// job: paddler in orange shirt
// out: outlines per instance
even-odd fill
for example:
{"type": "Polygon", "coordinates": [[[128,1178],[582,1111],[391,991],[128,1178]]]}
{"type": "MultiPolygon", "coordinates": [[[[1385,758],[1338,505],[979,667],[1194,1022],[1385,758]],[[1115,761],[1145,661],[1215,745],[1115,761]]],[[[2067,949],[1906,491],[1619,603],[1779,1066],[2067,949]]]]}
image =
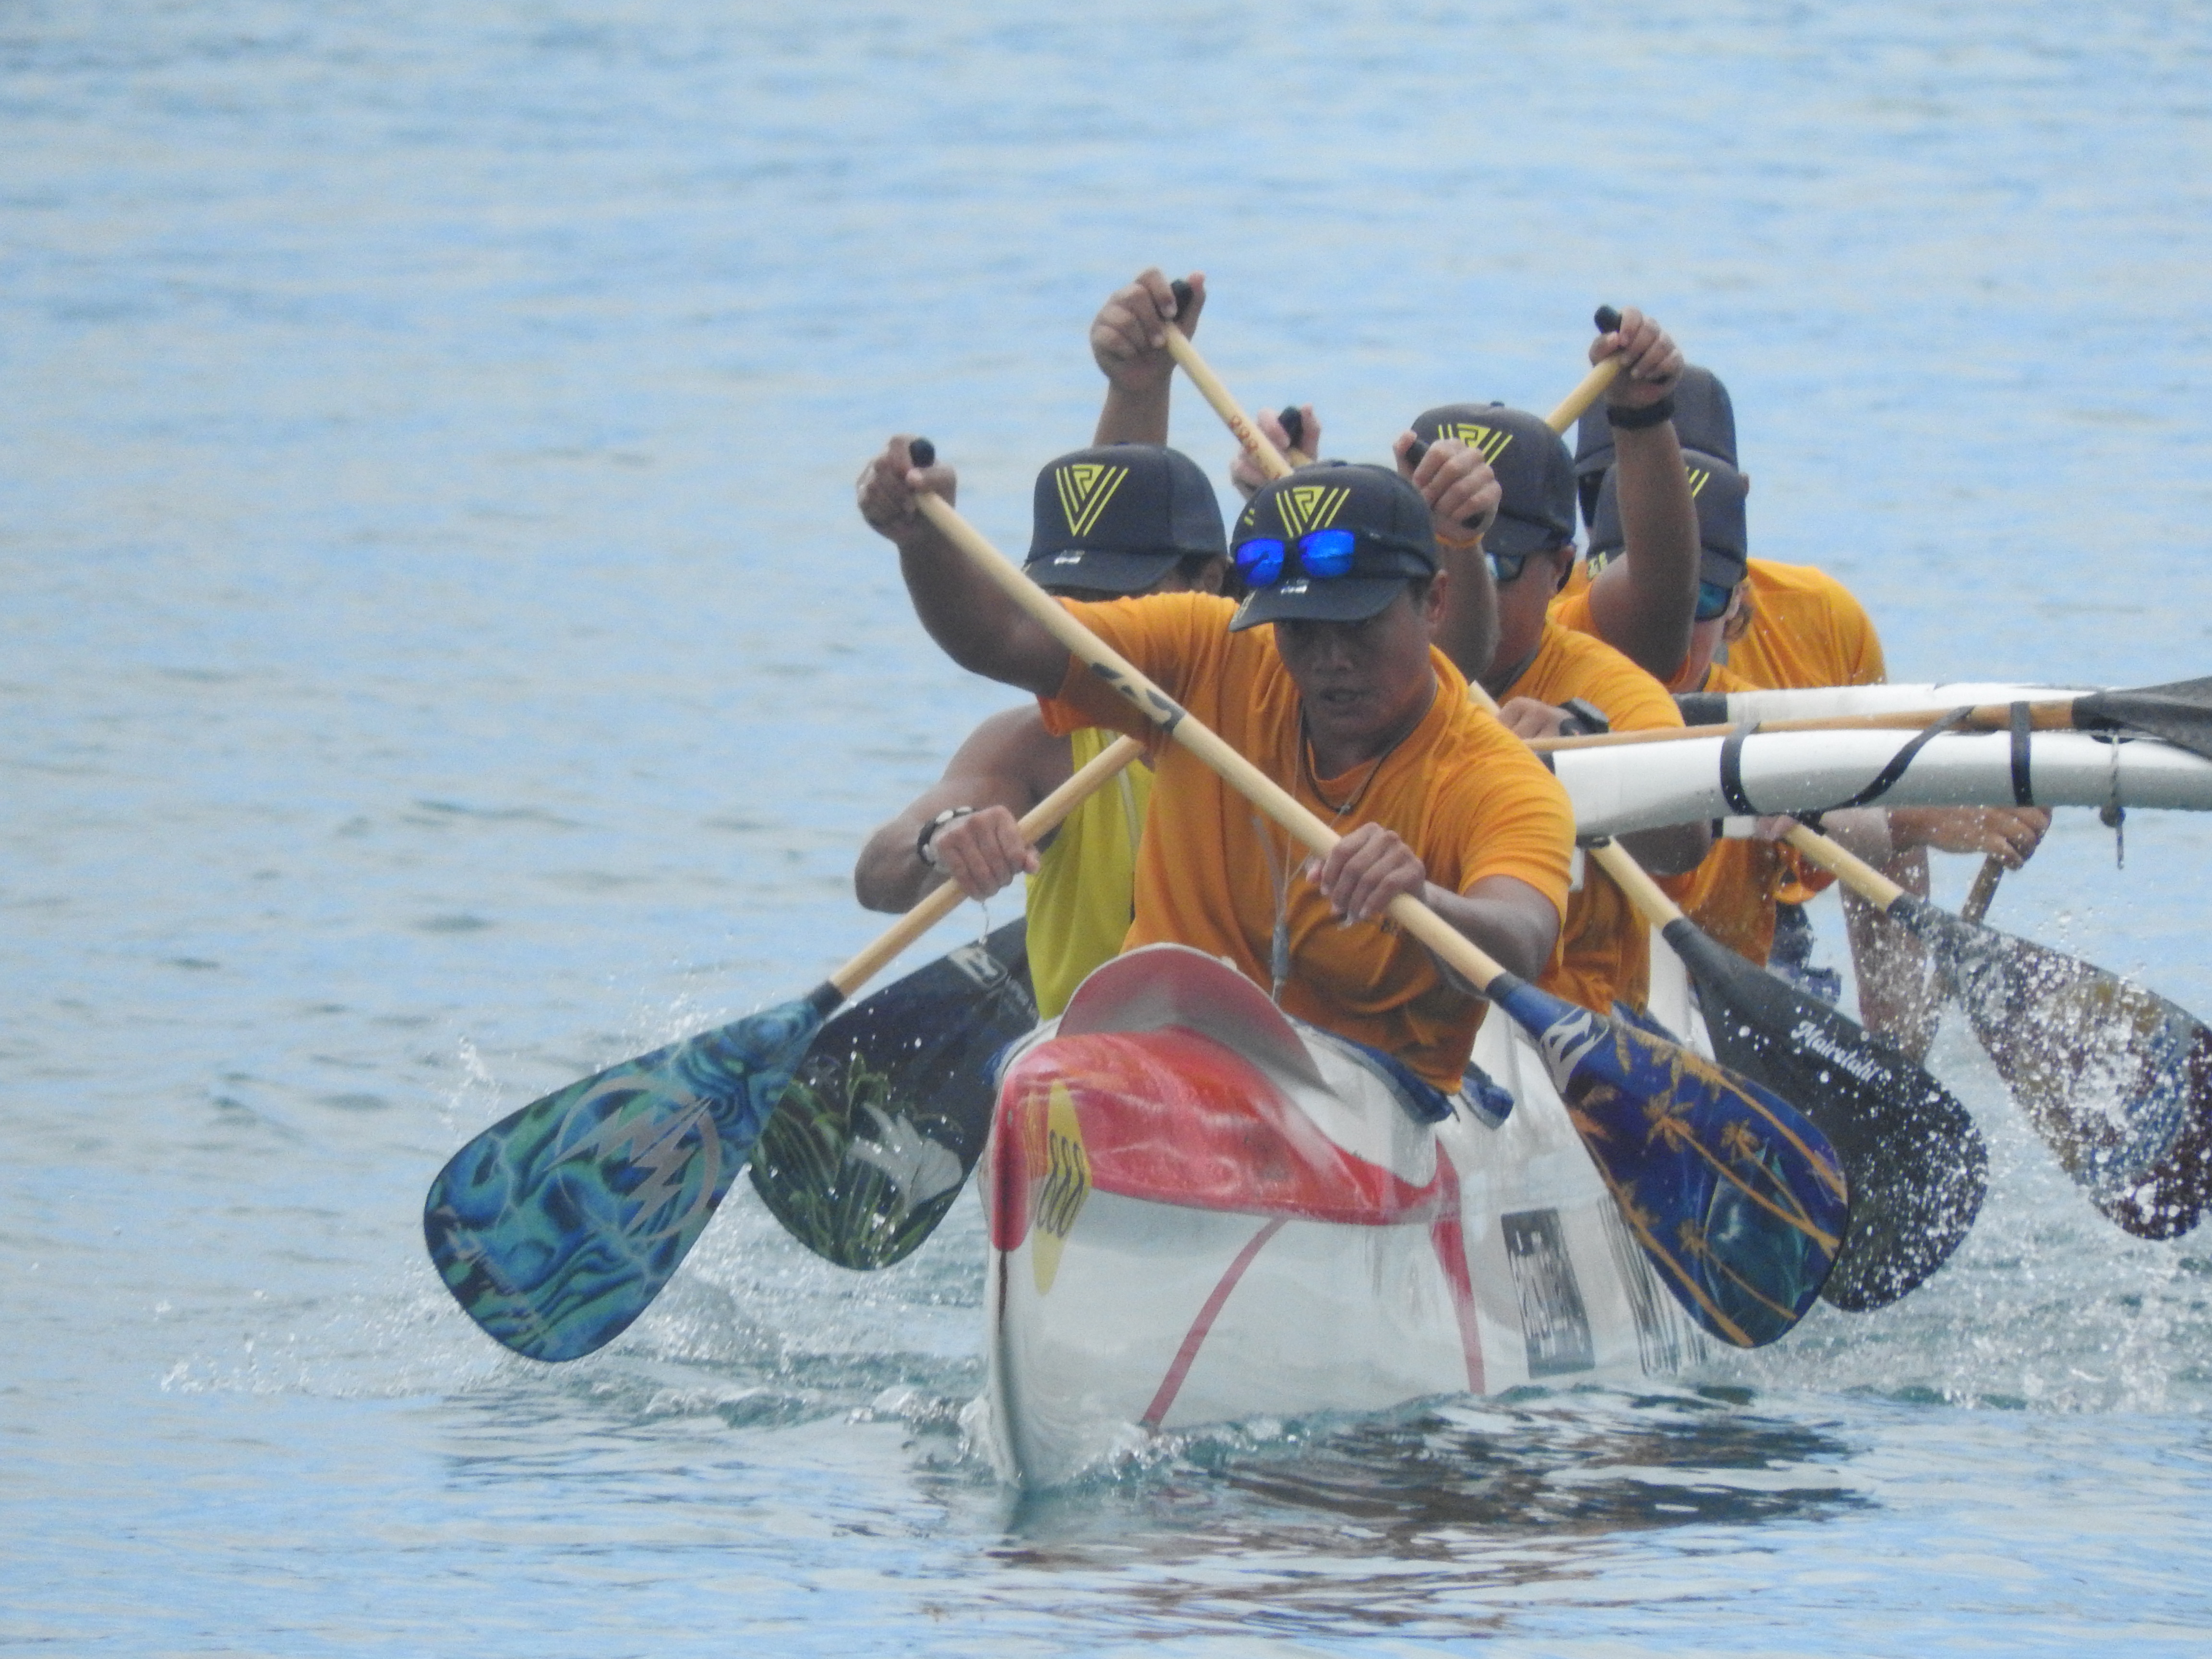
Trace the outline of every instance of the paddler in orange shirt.
{"type": "MultiPolygon", "coordinates": [[[[1026,873],[1025,942],[1030,980],[1039,1012],[1053,1018],[1091,970],[1118,952],[1133,914],[1133,874],[1152,782],[1152,768],[1139,760],[1077,809],[1038,849],[1022,840],[1017,821],[1117,735],[1097,726],[1055,734],[1030,704],[989,716],[962,743],[938,781],[871,835],[854,870],[856,896],[867,908],[907,910],[941,880],[955,881],[969,897],[985,901],[1026,873]]],[[[1212,485],[1192,461],[1166,447],[1173,364],[1162,332],[1178,310],[1169,281],[1153,268],[1109,295],[1090,327],[1091,345],[1109,386],[1091,448],[1050,462],[1036,479],[1027,570],[1041,586],[1060,597],[1096,600],[1148,592],[1223,592],[1228,574],[1224,528],[1212,485]]],[[[1205,276],[1194,271],[1180,325],[1194,331],[1205,299],[1205,276]]]]}
{"type": "MultiPolygon", "coordinates": [[[[1681,726],[1681,714],[1664,686],[1626,653],[1633,648],[1673,666],[1686,645],[1698,556],[1697,520],[1669,417],[1671,389],[1683,366],[1680,350],[1654,319],[1630,309],[1617,331],[1592,343],[1593,362],[1621,352],[1626,366],[1607,389],[1607,406],[1621,431],[1637,550],[1634,560],[1618,562],[1574,630],[1553,621],[1547,609],[1575,568],[1575,471],[1563,440],[1538,416],[1497,404],[1452,404],[1423,412],[1396,443],[1402,469],[1418,444],[1437,451],[1463,446],[1488,459],[1500,493],[1495,515],[1477,532],[1449,514],[1438,514],[1437,534],[1451,585],[1435,640],[1448,656],[1499,702],[1504,724],[1524,738],[1595,728],[1624,731],[1681,726]]],[[[1553,994],[1605,1013],[1618,1001],[1640,1011],[1649,994],[1648,928],[1610,878],[1592,865],[1579,868],[1559,943],[1539,985],[1553,994]]],[[[1621,839],[1629,854],[1662,879],[1694,871],[1711,843],[1707,824],[1644,830],[1621,839]]],[[[1247,494],[1259,483],[1258,470],[1240,456],[1231,478],[1247,494]]],[[[1307,441],[1318,444],[1319,422],[1310,406],[1300,410],[1307,441]]],[[[1279,445],[1288,438],[1274,415],[1261,415],[1261,424],[1279,445]]]]}
{"type": "MultiPolygon", "coordinates": [[[[1153,781],[1151,768],[1137,761],[1071,814],[1040,853],[1019,835],[1018,819],[1109,744],[1116,734],[1097,728],[1048,732],[1034,703],[990,715],[960,744],[939,780],[870,836],[854,872],[856,896],[871,910],[904,911],[946,878],[980,901],[1028,874],[1026,944],[1032,988],[1042,1017],[1055,1017],[1087,973],[1118,951],[1131,920],[1135,857],[1153,781]]],[[[1176,451],[1151,444],[1112,444],[1076,452],[1046,465],[1034,486],[1032,540],[1025,567],[1035,580],[1058,597],[1096,601],[1148,593],[1219,592],[1227,570],[1225,532],[1213,487],[1196,464],[1176,451]]]]}
{"type": "MultiPolygon", "coordinates": [[[[1549,615],[1549,605],[1576,562],[1573,463],[1564,442],[1539,416],[1499,405],[1454,404],[1424,411],[1411,426],[1424,442],[1457,438],[1487,454],[1502,491],[1499,514],[1479,540],[1462,540],[1444,551],[1452,595],[1437,641],[1463,668],[1476,659],[1485,631],[1476,603],[1461,604],[1462,596],[1494,592],[1496,644],[1474,677],[1499,705],[1503,723],[1523,738],[1590,730],[1635,731],[1681,726],[1681,715],[1664,685],[1594,633],[1567,629],[1549,615]]],[[[1650,956],[1648,927],[1607,875],[1586,863],[1571,897],[1562,938],[1540,985],[1556,994],[1605,1013],[1617,1000],[1639,1011],[1648,998],[1650,956]]],[[[1696,548],[1696,520],[1683,471],[1670,441],[1658,466],[1632,476],[1632,501],[1658,529],[1655,537],[1696,548]],[[1635,499],[1646,486],[1656,501],[1635,499]]],[[[1620,838],[1626,850],[1656,877],[1675,877],[1696,869],[1710,845],[1709,826],[1700,823],[1644,830],[1620,838]]],[[[1618,395],[1644,407],[1664,396],[1665,386],[1623,376],[1613,382],[1618,395]]]]}
{"type": "Polygon", "coordinates": [[[914,504],[919,489],[953,495],[951,468],[914,469],[905,440],[895,438],[864,471],[857,492],[864,518],[897,545],[909,594],[930,635],[961,665],[1035,693],[1052,730],[1109,726],[1152,740],[1157,779],[1137,867],[1135,916],[1124,946],[1176,941],[1222,957],[1273,994],[1288,1014],[1394,1056],[1441,1092],[1458,1091],[1486,1006],[1382,915],[1395,896],[1415,895],[1513,973],[1535,979],[1548,962],[1565,906],[1574,821],[1565,792],[1526,746],[1468,702],[1464,679],[1429,640],[1449,582],[1439,570],[1428,501],[1415,486],[1386,468],[1336,465],[1264,486],[1237,520],[1231,551],[1249,592],[1242,605],[1194,592],[1066,605],[1070,612],[1344,836],[1325,858],[1310,858],[1181,746],[1170,744],[937,532],[914,504]]]}
{"type": "MultiPolygon", "coordinates": [[[[1725,691],[1784,686],[1881,684],[1885,677],[1881,649],[1870,619],[1843,586],[1820,570],[1749,559],[1745,505],[1749,483],[1726,459],[1691,447],[1684,452],[1700,525],[1700,583],[1690,650],[1674,683],[1677,691],[1725,691]]],[[[1832,879],[1775,841],[1787,820],[1768,819],[1753,840],[1726,839],[1717,844],[1680,902],[1700,927],[1758,963],[1776,965],[1811,989],[1823,991],[1808,962],[1811,933],[1801,907],[1832,879]]],[[[1926,848],[1993,855],[2015,869],[2033,853],[2051,818],[2044,809],[1865,808],[1827,814],[1823,829],[1903,884],[1926,892],[1926,848]]],[[[1915,940],[1847,893],[1844,899],[1865,1024],[1916,1054],[1925,1051],[1938,1011],[1926,995],[1927,958],[1915,940]]],[[[1616,481],[1608,474],[1596,498],[1591,541],[1594,562],[1617,553],[1623,541],[1616,481]]],[[[1716,439],[1733,449],[1732,424],[1711,428],[1716,439]]],[[[1711,407],[1727,408],[1724,389],[1711,407]]]]}

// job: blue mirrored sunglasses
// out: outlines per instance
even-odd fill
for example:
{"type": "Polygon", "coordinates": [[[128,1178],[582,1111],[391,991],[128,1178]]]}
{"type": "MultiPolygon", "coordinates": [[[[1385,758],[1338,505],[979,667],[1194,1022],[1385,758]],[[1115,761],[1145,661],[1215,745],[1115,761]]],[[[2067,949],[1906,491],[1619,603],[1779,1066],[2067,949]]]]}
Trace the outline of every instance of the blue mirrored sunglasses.
{"type": "Polygon", "coordinates": [[[1350,529],[1323,529],[1308,532],[1290,544],[1279,538],[1255,538],[1239,544],[1233,551],[1234,564],[1240,576],[1252,586],[1271,586],[1283,575],[1290,552],[1295,550],[1298,568],[1308,577],[1324,580],[1342,577],[1351,570],[1358,547],[1358,532],[1350,529]]]}
{"type": "Polygon", "coordinates": [[[1709,622],[1717,619],[1725,614],[1732,600],[1735,590],[1734,585],[1702,580],[1698,584],[1698,596],[1694,616],[1696,622],[1709,622]]]}

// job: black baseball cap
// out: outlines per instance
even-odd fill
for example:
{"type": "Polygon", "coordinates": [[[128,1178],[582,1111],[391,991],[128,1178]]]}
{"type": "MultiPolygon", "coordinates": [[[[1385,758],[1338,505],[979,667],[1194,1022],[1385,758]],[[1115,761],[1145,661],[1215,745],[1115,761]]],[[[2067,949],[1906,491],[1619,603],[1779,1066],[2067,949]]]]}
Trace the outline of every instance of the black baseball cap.
{"type": "Polygon", "coordinates": [[[1573,463],[1563,441],[1539,416],[1493,403],[1489,404],[1456,404],[1424,411],[1411,425],[1417,436],[1428,442],[1453,437],[1486,457],[1504,493],[1498,517],[1482,542],[1486,551],[1509,556],[1534,553],[1573,542],[1576,506],[1573,463]]]}
{"type": "Polygon", "coordinates": [[[1214,489],[1201,469],[1181,453],[1158,445],[1121,444],[1083,449],[1058,458],[1040,471],[1034,492],[1033,537],[1024,568],[1047,588],[1081,588],[1121,594],[1139,593],[1153,586],[1187,556],[1226,557],[1224,525],[1214,489]]]}
{"type": "MultiPolygon", "coordinates": [[[[1724,385],[1709,369],[1689,364],[1672,395],[1675,411],[1672,421],[1681,447],[1724,461],[1733,470],[1739,465],[1732,401],[1724,385]]],[[[1601,401],[1584,412],[1577,425],[1574,465],[1585,521],[1594,528],[1595,503],[1602,477],[1613,466],[1616,453],[1613,432],[1601,401]]]]}
{"type": "MultiPolygon", "coordinates": [[[[1699,580],[1733,586],[1745,576],[1748,556],[1745,507],[1746,489],[1741,474],[1725,459],[1693,451],[1685,451],[1685,461],[1698,522],[1700,544],[1699,580]]],[[[1595,512],[1590,544],[1591,560],[1599,563],[1625,546],[1625,536],[1618,498],[1618,469],[1607,472],[1595,512]]]]}
{"type": "Polygon", "coordinates": [[[1427,504],[1419,491],[1390,467],[1333,462],[1307,468],[1264,484],[1245,506],[1236,524],[1234,542],[1239,546],[1256,538],[1276,538],[1287,544],[1319,530],[1352,530],[1358,538],[1352,571],[1333,578],[1314,578],[1287,562],[1279,580],[1252,586],[1230,623],[1231,632],[1282,620],[1359,621],[1381,612],[1414,580],[1434,574],[1437,557],[1427,504]]]}

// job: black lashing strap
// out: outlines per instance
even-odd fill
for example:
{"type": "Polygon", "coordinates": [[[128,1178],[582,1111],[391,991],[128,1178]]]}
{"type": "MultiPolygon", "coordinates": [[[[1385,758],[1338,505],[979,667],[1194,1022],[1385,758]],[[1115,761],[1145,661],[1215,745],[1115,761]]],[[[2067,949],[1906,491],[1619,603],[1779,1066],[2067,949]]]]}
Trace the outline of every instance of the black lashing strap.
{"type": "MultiPolygon", "coordinates": [[[[1955,709],[1912,737],[1869,784],[1850,798],[1822,810],[1830,811],[1864,805],[1879,799],[1898,781],[1923,748],[1938,736],[1955,730],[1973,714],[1971,706],[1955,709]]],[[[1754,724],[1742,723],[1724,740],[1720,762],[1720,787],[1723,799],[1735,814],[1760,816],[1763,810],[1752,802],[1744,790],[1741,768],[1744,739],[1756,731],[1754,724]]],[[[2015,788],[2019,787],[2017,769],[2022,763],[2015,760],[2015,788]]]]}
{"type": "Polygon", "coordinates": [[[1739,724],[1724,740],[1720,759],[1720,786],[1724,800],[1734,813],[1745,816],[1759,816],[1759,810],[1749,799],[1743,791],[1741,770],[1741,753],[1745,739],[1757,730],[1756,722],[1746,721],[1739,724]]]}
{"type": "Polygon", "coordinates": [[[2030,705],[2024,702],[2014,702],[2009,707],[2010,760],[2012,786],[2016,804],[2024,806],[2033,805],[2030,760],[2030,736],[2032,729],[2030,705]]]}

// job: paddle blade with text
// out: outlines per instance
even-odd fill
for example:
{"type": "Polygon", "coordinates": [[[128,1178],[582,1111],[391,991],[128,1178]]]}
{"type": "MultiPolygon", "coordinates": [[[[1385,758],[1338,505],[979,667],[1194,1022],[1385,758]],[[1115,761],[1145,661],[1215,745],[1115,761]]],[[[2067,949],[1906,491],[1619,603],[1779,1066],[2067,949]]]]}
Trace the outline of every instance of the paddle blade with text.
{"type": "Polygon", "coordinates": [[[1942,1266],[1964,1239],[1976,1218],[1987,1186],[1987,1148],[1966,1108],[1925,1071],[1836,1011],[1802,995],[1679,919],[1662,931],[1694,980],[1715,1052],[1723,1064],[1771,1091],[1810,1119],[1833,1146],[1849,1178],[1850,1226],[1822,1297],[1851,1312],[1878,1308],[1906,1294],[1942,1266]]]}
{"type": "Polygon", "coordinates": [[[2195,1227],[2212,1192],[2212,1034],[2185,1012],[2151,992],[2085,962],[1984,927],[1971,926],[1908,896],[1887,912],[1934,944],[1980,1040],[2032,1123],[2100,1211],[2127,1232],[2151,1240],[2178,1237],[2195,1227]]]}
{"type": "Polygon", "coordinates": [[[823,1019],[827,986],[812,994],[629,1060],[544,1097],[486,1130],[459,1152],[431,1184],[423,1214],[424,1237],[443,1280],[463,1308],[489,1335],[519,1353],[544,1361],[571,1360],[600,1347],[628,1328],[671,1278],[726,1193],[823,1019]]]}
{"type": "Polygon", "coordinates": [[[1034,1027],[1037,1015],[1028,980],[1025,922],[1017,920],[917,970],[837,1015],[824,1027],[754,1149],[750,1176],[766,1205],[793,1236],[832,1263],[858,1271],[884,1267],[910,1255],[935,1229],[955,1202],[988,1138],[994,1096],[992,1061],[1001,1048],[1034,1027]]]}
{"type": "Polygon", "coordinates": [[[1758,1346],[1783,1336],[1809,1310],[1832,1266],[1849,1218],[1846,1182],[1834,1152],[1817,1129],[1767,1091],[1623,1021],[1607,1019],[1506,975],[1485,993],[1538,1039],[1555,1085],[1623,1215],[1670,1291],[1700,1326],[1735,1346],[1758,1346]]]}

